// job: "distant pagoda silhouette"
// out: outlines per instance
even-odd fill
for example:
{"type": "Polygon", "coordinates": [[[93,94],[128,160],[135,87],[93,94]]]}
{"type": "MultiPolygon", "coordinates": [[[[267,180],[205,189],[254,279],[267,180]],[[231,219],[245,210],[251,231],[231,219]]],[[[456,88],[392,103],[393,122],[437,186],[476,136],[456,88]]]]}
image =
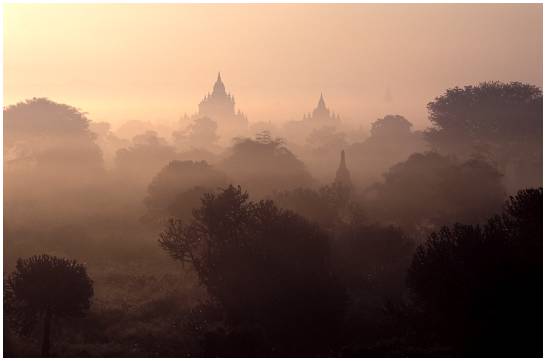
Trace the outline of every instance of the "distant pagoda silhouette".
{"type": "Polygon", "coordinates": [[[336,177],[334,183],[337,185],[343,186],[345,187],[352,188],[352,182],[351,178],[350,173],[346,165],[345,155],[345,151],[343,149],[341,152],[340,163],[336,173],[336,177]]]}
{"type": "Polygon", "coordinates": [[[220,127],[224,123],[230,123],[247,124],[247,117],[240,111],[235,112],[235,101],[233,96],[227,92],[220,73],[218,73],[217,79],[213,87],[212,93],[207,94],[199,104],[197,117],[207,117],[215,120],[220,127]]]}
{"type": "Polygon", "coordinates": [[[334,113],[329,110],[326,106],[323,95],[321,92],[320,98],[316,107],[312,112],[304,115],[303,121],[308,121],[316,123],[323,123],[327,124],[332,123],[336,123],[340,121],[340,117],[334,113]]]}

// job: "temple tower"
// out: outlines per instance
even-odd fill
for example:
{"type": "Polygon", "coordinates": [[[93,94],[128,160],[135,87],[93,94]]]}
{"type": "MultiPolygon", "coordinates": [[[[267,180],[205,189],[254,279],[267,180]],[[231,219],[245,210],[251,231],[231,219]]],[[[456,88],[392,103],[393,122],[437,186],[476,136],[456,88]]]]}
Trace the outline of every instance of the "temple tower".
{"type": "Polygon", "coordinates": [[[309,114],[304,115],[304,121],[310,121],[316,123],[334,123],[339,121],[340,119],[339,115],[337,115],[329,110],[326,105],[324,99],[322,92],[321,94],[318,103],[314,110],[309,114]]]}
{"type": "Polygon", "coordinates": [[[341,151],[341,156],[340,163],[338,169],[336,173],[336,177],[334,183],[338,185],[340,185],[348,187],[352,187],[352,183],[350,173],[346,165],[345,154],[344,150],[341,151]]]}

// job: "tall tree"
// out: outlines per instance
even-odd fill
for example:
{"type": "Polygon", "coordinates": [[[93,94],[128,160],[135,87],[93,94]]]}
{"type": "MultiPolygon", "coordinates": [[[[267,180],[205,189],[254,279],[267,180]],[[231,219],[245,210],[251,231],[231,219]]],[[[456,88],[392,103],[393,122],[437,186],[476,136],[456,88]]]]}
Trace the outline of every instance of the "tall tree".
{"type": "Polygon", "coordinates": [[[182,218],[185,216],[191,216],[191,205],[199,205],[200,196],[207,191],[214,191],[216,188],[225,186],[228,182],[227,177],[223,172],[217,170],[204,161],[199,162],[187,161],[170,161],[152,180],[148,187],[148,194],[145,200],[145,204],[148,210],[146,218],[150,220],[159,220],[163,218],[173,217],[182,218]],[[188,199],[197,200],[197,204],[192,201],[188,202],[188,199]]]}
{"type": "Polygon", "coordinates": [[[46,166],[57,165],[84,166],[88,168],[102,167],[102,152],[95,142],[95,136],[89,129],[90,121],[83,112],[71,106],[54,102],[46,98],[34,98],[4,108],[5,151],[15,155],[13,160],[19,160],[18,154],[25,154],[29,157],[46,166]]]}
{"type": "Polygon", "coordinates": [[[31,256],[27,259],[18,259],[16,269],[7,279],[5,289],[5,296],[8,301],[9,317],[13,319],[15,323],[21,325],[20,331],[30,331],[40,317],[43,321],[42,356],[49,356],[50,344],[50,331],[53,318],[76,317],[83,317],[90,306],[93,293],[92,281],[88,276],[84,265],[74,261],[47,255],[31,256]]]}
{"type": "Polygon", "coordinates": [[[265,331],[268,342],[280,352],[308,352],[312,350],[326,352],[334,339],[344,309],[344,291],[335,279],[331,265],[328,237],[319,228],[294,213],[279,209],[270,201],[251,202],[241,188],[231,186],[217,194],[205,194],[201,208],[195,210],[192,222],[186,225],[182,222],[173,220],[160,236],[160,244],[173,258],[191,264],[214,301],[221,305],[231,326],[253,325],[265,331]]]}
{"type": "Polygon", "coordinates": [[[506,193],[502,184],[502,176],[494,166],[483,160],[474,159],[459,163],[455,158],[441,155],[437,153],[429,152],[423,154],[417,153],[412,155],[404,162],[399,163],[392,167],[384,176],[384,181],[378,184],[370,190],[373,212],[372,216],[380,220],[400,225],[407,229],[419,230],[428,234],[432,230],[440,227],[447,222],[468,222],[472,223],[484,221],[488,216],[501,208],[506,193]]]}
{"type": "Polygon", "coordinates": [[[421,131],[412,131],[412,123],[404,117],[400,115],[387,115],[371,123],[370,137],[363,141],[351,144],[347,149],[347,157],[351,160],[352,164],[359,164],[362,166],[351,169],[355,179],[362,183],[368,183],[373,180],[378,178],[393,165],[406,159],[412,153],[424,151],[426,147],[421,131]]]}
{"type": "Polygon", "coordinates": [[[290,150],[283,145],[283,141],[279,138],[273,139],[268,132],[261,132],[255,139],[245,138],[236,140],[227,158],[220,162],[219,167],[226,172],[229,177],[245,187],[253,197],[264,196],[276,190],[281,191],[311,185],[312,179],[303,162],[296,157],[290,150]]]}
{"type": "Polygon", "coordinates": [[[431,326],[431,331],[446,344],[451,344],[454,353],[461,352],[467,356],[515,356],[532,357],[542,355],[542,189],[527,189],[508,200],[501,215],[493,217],[483,226],[457,224],[450,228],[445,227],[440,232],[431,234],[427,241],[417,248],[408,273],[408,284],[423,304],[425,322],[431,326]]]}
{"type": "Polygon", "coordinates": [[[536,186],[542,184],[542,90],[534,85],[519,83],[484,82],[476,86],[457,87],[450,89],[428,104],[429,118],[434,127],[428,130],[425,135],[426,139],[435,150],[444,154],[454,154],[465,157],[477,154],[496,162],[506,175],[511,190],[530,185],[536,186]]]}

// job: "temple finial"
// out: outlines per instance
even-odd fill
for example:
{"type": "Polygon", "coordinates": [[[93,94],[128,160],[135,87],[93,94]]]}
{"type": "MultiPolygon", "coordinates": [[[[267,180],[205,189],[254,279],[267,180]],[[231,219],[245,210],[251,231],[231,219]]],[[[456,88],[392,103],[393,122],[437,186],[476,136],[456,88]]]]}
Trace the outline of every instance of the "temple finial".
{"type": "Polygon", "coordinates": [[[343,149],[341,152],[340,163],[338,169],[336,173],[336,177],[334,183],[340,185],[348,187],[352,187],[352,183],[350,173],[347,167],[345,159],[345,152],[343,149]]]}
{"type": "Polygon", "coordinates": [[[317,108],[326,108],[325,103],[323,96],[323,95],[322,91],[320,97],[317,108]]]}
{"type": "Polygon", "coordinates": [[[217,80],[216,81],[214,85],[213,92],[214,93],[219,93],[224,94],[225,92],[225,87],[222,81],[220,72],[218,72],[217,80]]]}

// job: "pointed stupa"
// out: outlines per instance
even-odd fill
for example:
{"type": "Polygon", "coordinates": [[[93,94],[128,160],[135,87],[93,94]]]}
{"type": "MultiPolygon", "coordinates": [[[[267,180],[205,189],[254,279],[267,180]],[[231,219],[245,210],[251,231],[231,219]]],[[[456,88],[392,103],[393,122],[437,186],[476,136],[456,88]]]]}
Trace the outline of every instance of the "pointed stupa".
{"type": "Polygon", "coordinates": [[[323,97],[323,93],[321,92],[319,101],[317,107],[317,109],[326,109],[326,107],[325,102],[323,97]]]}
{"type": "Polygon", "coordinates": [[[341,185],[346,186],[352,187],[352,183],[350,173],[346,165],[345,155],[345,151],[343,149],[341,152],[341,156],[340,163],[338,169],[336,173],[336,177],[334,183],[341,185]]]}
{"type": "Polygon", "coordinates": [[[319,100],[316,107],[315,108],[311,114],[310,113],[309,119],[316,122],[335,120],[332,116],[330,111],[326,106],[324,99],[323,93],[321,92],[319,100]]]}
{"type": "Polygon", "coordinates": [[[218,72],[217,80],[216,81],[214,85],[213,94],[226,94],[225,87],[222,81],[220,72],[218,72]]]}

